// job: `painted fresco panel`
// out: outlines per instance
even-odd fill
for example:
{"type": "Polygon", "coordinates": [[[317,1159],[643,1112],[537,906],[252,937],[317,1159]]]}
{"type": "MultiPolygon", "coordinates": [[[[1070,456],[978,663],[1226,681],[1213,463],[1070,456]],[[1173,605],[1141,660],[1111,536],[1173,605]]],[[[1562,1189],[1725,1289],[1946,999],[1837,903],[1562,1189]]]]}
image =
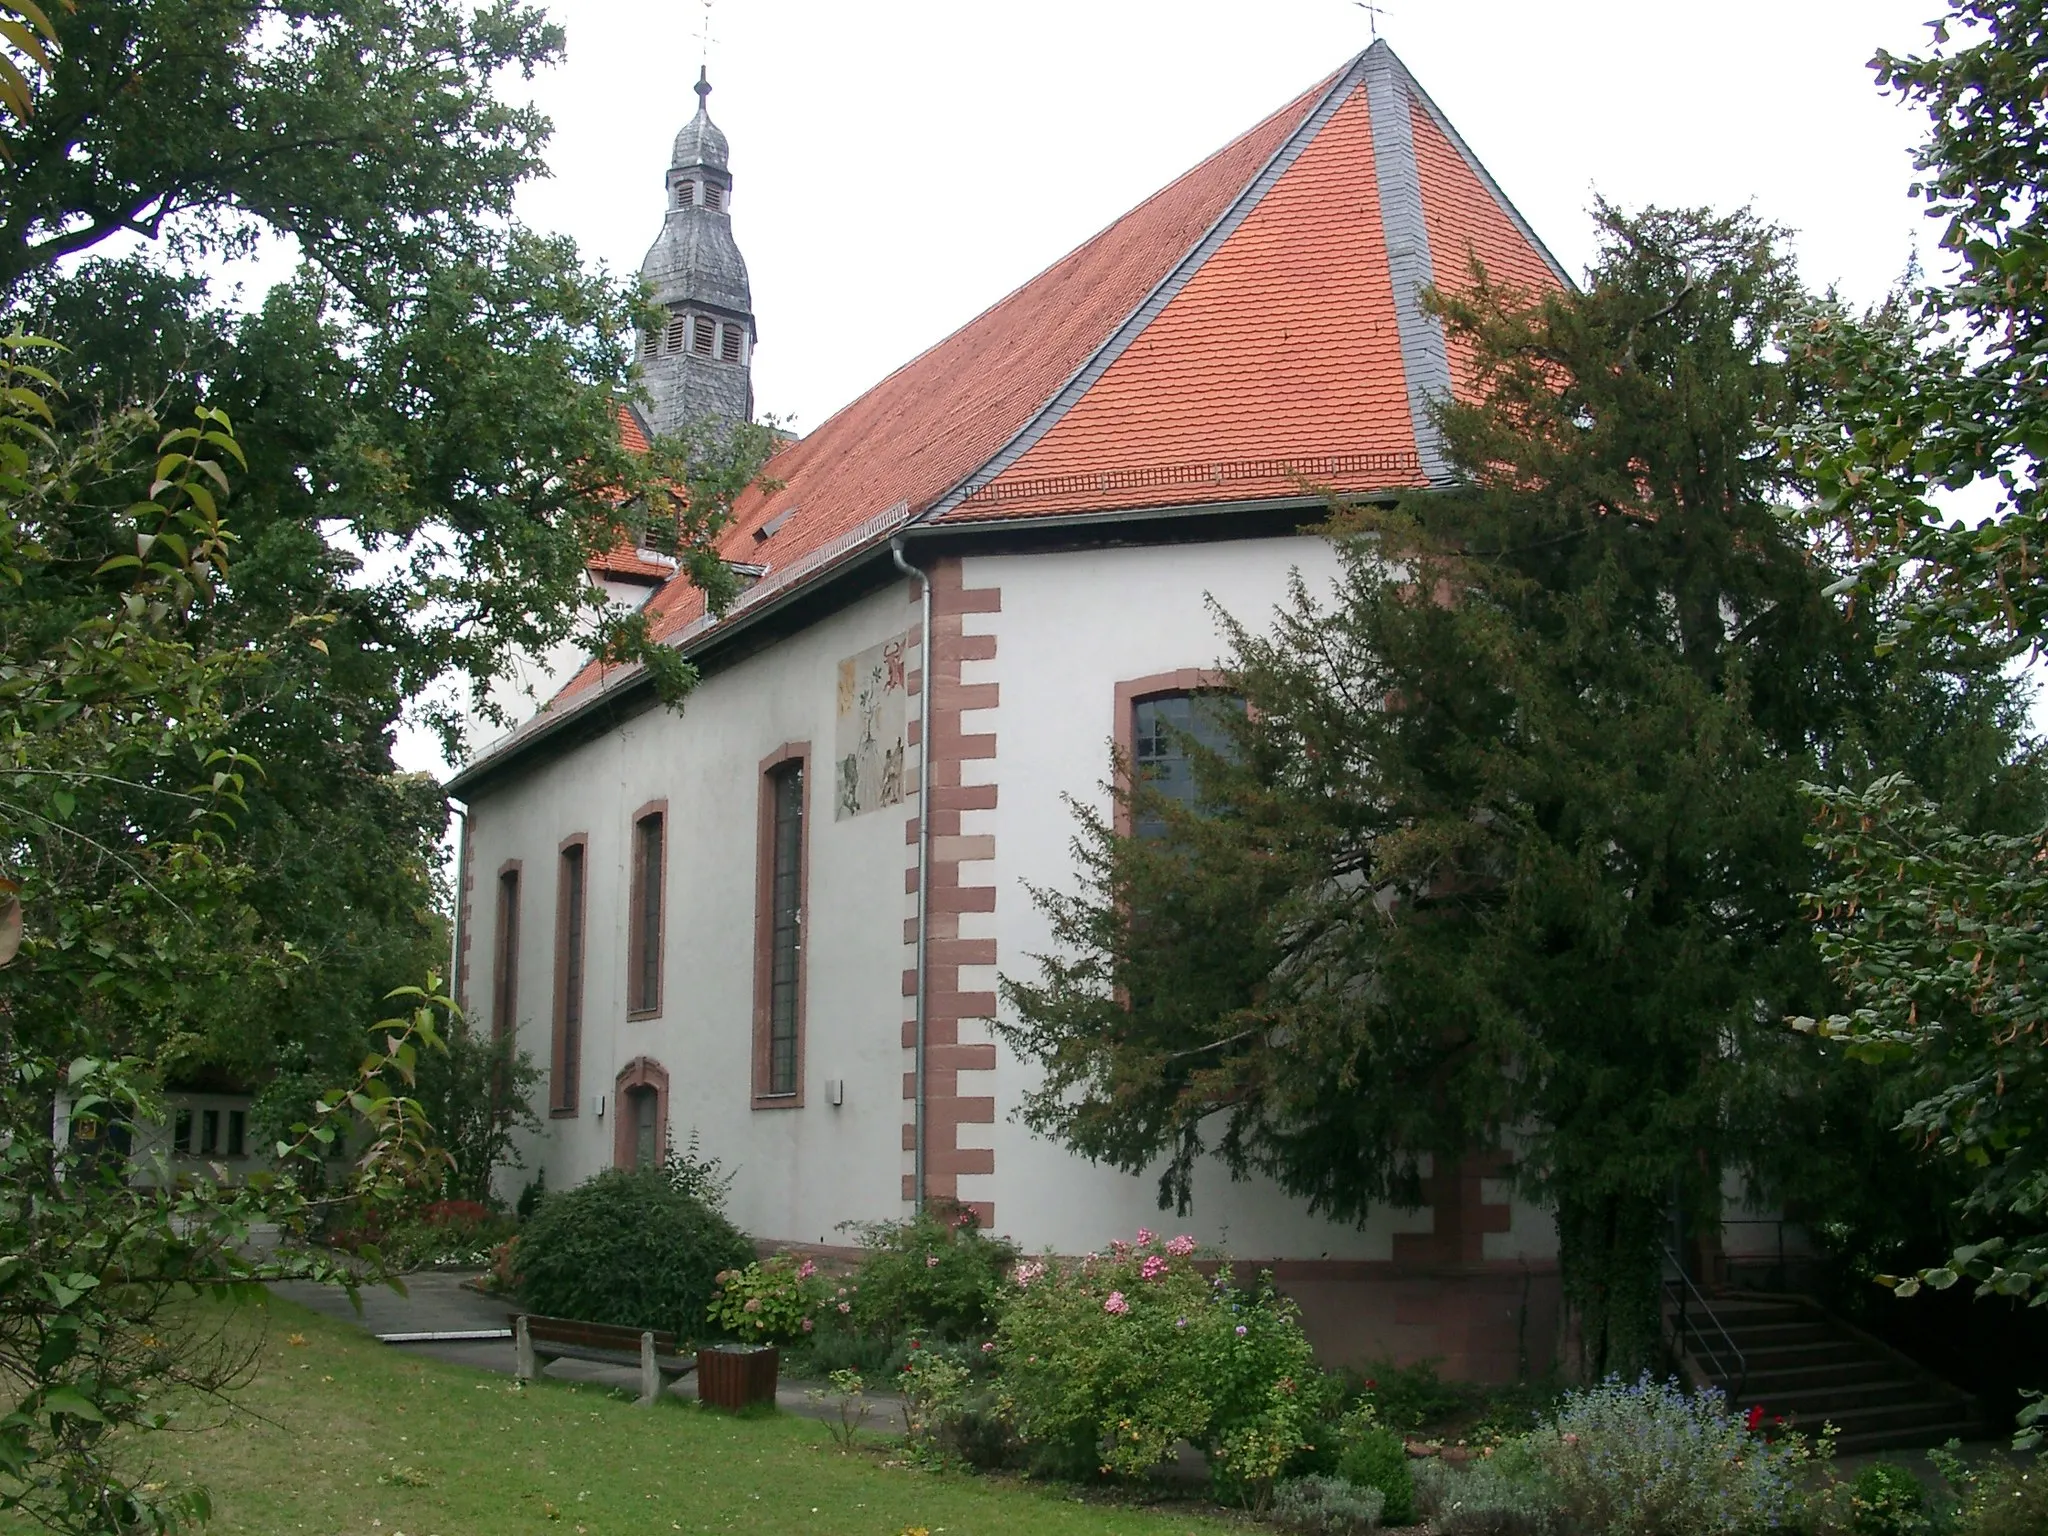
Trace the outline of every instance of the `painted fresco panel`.
{"type": "Polygon", "coordinates": [[[834,788],[835,820],[842,820],[903,802],[907,726],[906,631],[840,662],[838,666],[834,788]]]}

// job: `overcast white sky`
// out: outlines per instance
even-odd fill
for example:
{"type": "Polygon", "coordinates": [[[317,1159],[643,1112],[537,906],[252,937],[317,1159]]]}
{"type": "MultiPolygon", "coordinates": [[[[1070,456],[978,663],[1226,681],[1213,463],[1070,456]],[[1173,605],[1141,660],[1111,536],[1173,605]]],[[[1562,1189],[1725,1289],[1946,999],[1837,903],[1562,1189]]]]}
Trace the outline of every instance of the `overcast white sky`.
{"type": "MultiPolygon", "coordinates": [[[[1038,0],[1020,5],[967,0],[717,0],[711,14],[712,114],[732,139],[735,232],[749,264],[762,339],[754,370],[758,405],[807,429],[1368,44],[1368,15],[1349,0],[1038,0]]],[[[1918,115],[1878,95],[1865,65],[1876,47],[1920,48],[1939,0],[1387,0],[1380,30],[1569,270],[1581,270],[1591,246],[1587,208],[1596,191],[1619,203],[1754,205],[1795,230],[1807,277],[1873,300],[1898,276],[1924,225],[1907,193],[1918,115]]],[[[568,63],[531,87],[556,124],[551,179],[528,190],[521,211],[535,225],[574,234],[590,258],[634,271],[659,226],[669,142],[694,109],[702,0],[550,0],[568,33],[568,63]]]]}

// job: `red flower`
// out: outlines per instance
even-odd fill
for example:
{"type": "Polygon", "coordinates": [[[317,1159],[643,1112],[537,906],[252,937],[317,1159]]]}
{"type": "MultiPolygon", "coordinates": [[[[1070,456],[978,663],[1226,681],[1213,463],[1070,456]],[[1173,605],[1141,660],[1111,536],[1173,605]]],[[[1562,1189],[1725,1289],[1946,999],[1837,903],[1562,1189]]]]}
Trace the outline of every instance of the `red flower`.
{"type": "Polygon", "coordinates": [[[1747,1428],[1753,1432],[1759,1429],[1765,1412],[1761,1404],[1751,1406],[1747,1416],[1747,1428]]]}

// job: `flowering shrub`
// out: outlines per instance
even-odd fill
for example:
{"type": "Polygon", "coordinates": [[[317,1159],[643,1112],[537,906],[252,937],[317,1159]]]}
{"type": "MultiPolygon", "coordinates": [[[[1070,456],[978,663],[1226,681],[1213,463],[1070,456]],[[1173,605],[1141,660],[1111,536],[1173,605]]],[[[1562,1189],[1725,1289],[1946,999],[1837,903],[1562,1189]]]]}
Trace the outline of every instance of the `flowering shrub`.
{"type": "Polygon", "coordinates": [[[710,1321],[744,1342],[777,1344],[800,1341],[815,1330],[820,1313],[830,1304],[831,1290],[809,1258],[799,1261],[785,1254],[717,1274],[708,1313],[710,1321]]]}
{"type": "Polygon", "coordinates": [[[1687,1393],[1672,1382],[1656,1382],[1646,1373],[1632,1385],[1613,1377],[1596,1387],[1567,1395],[1550,1428],[1537,1434],[1536,1443],[1554,1497],[1569,1527],[1611,1536],[1719,1536],[1783,1528],[1803,1510],[1802,1469],[1809,1456],[1802,1442],[1771,1443],[1731,1412],[1718,1392],[1687,1393]]]}
{"type": "Polygon", "coordinates": [[[853,1228],[866,1251],[844,1298],[849,1323],[861,1333],[894,1339],[913,1332],[955,1341],[984,1340],[992,1331],[1006,1276],[1018,1256],[1014,1244],[984,1235],[973,1212],[961,1207],[936,1205],[911,1222],[862,1224],[853,1228]]]}
{"type": "Polygon", "coordinates": [[[1018,1265],[995,1342],[1003,1409],[1033,1463],[1053,1475],[1141,1477],[1159,1466],[1183,1438],[1206,1452],[1218,1491],[1262,1508],[1276,1479],[1307,1454],[1335,1399],[1334,1387],[1316,1366],[1292,1305],[1265,1287],[1249,1292],[1196,1269],[1189,1240],[1165,1242],[1142,1230],[1137,1240],[1070,1266],[1036,1258],[1018,1265]]]}

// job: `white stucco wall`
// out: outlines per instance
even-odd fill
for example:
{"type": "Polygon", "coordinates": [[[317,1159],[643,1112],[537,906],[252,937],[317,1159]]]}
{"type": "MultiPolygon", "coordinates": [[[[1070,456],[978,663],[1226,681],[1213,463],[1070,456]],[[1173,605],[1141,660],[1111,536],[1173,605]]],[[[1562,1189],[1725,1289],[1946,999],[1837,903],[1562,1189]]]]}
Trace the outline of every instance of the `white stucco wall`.
{"type": "MultiPolygon", "coordinates": [[[[907,581],[863,599],[705,679],[681,713],[653,710],[476,798],[470,811],[469,1000],[478,1019],[490,1016],[498,870],[508,858],[524,862],[518,1024],[522,1045],[545,1068],[552,1034],[557,848],[571,834],[587,835],[588,923],[582,1088],[576,1117],[550,1120],[527,1157],[557,1189],[611,1164],[615,1107],[599,1121],[593,1104],[630,1060],[650,1055],[670,1073],[669,1129],[680,1145],[692,1133],[735,1174],[733,1216],[753,1235],[782,1241],[843,1241],[840,1222],[900,1217],[911,1156],[904,1150],[904,975],[915,955],[903,939],[915,853],[904,832],[915,801],[836,821],[831,773],[839,662],[916,625],[915,591],[907,581]],[[811,743],[804,1108],[758,1111],[751,1102],[757,835],[761,759],[788,741],[811,743]],[[658,1019],[627,1020],[624,1009],[630,816],[660,798],[669,804],[664,1007],[658,1019]],[[844,1080],[844,1106],[827,1105],[824,1083],[844,1080]]],[[[999,684],[998,707],[966,714],[962,733],[994,732],[998,755],[964,764],[964,782],[997,782],[997,808],[962,813],[961,839],[994,836],[995,858],[961,865],[959,884],[995,886],[995,911],[960,915],[960,937],[997,939],[1000,967],[962,967],[960,992],[995,992],[999,969],[1023,975],[1051,940],[1028,886],[1072,886],[1070,794],[1105,807],[1117,683],[1221,662],[1224,646],[1207,598],[1246,622],[1269,616],[1297,566],[1317,591],[1337,569],[1331,549],[1313,537],[966,558],[964,586],[1001,588],[1000,612],[968,614],[965,632],[998,637],[994,660],[964,662],[961,682],[999,684]]],[[[1396,1233],[1430,1231],[1431,1213],[1379,1209],[1363,1229],[1318,1220],[1268,1182],[1233,1183],[1219,1164],[1200,1173],[1189,1219],[1158,1210],[1155,1177],[1098,1169],[1035,1137],[1013,1118],[1036,1070],[998,1047],[995,1071],[962,1073],[960,1093],[995,1095],[995,1123],[961,1125],[958,1146],[994,1150],[994,1173],[961,1175],[960,1198],[994,1202],[997,1227],[1030,1247],[1084,1252],[1143,1225],[1193,1234],[1240,1256],[1388,1260],[1396,1233]]],[[[1508,1231],[1486,1234],[1487,1260],[1542,1259],[1556,1251],[1549,1215],[1517,1203],[1508,1231]]],[[[986,1021],[961,1025],[962,1044],[993,1041],[986,1021]]]]}
{"type": "MultiPolygon", "coordinates": [[[[998,636],[995,659],[964,664],[963,683],[998,682],[999,708],[967,715],[962,730],[997,732],[997,758],[968,766],[968,778],[993,777],[1000,785],[998,808],[964,815],[962,834],[994,833],[997,858],[984,868],[998,892],[988,928],[999,940],[1000,966],[962,980],[963,991],[995,986],[994,969],[1030,976],[1032,955],[1051,948],[1050,927],[1030,900],[1029,887],[1073,888],[1073,816],[1064,794],[1107,811],[1116,686],[1142,677],[1220,665],[1227,649],[1207,600],[1258,628],[1284,600],[1290,574],[1299,569],[1313,593],[1325,593],[1338,561],[1325,540],[1301,537],[1171,546],[967,558],[964,586],[1001,588],[1001,612],[968,616],[966,630],[998,636]]],[[[1197,1176],[1191,1216],[1180,1219],[1156,1207],[1156,1174],[1130,1176],[1085,1164],[1031,1134],[1013,1118],[1036,1068],[998,1050],[995,1124],[962,1128],[962,1144],[995,1147],[995,1174],[961,1179],[963,1198],[996,1200],[999,1226],[1032,1247],[1085,1252],[1142,1224],[1192,1234],[1242,1256],[1389,1260],[1396,1232],[1429,1232],[1431,1213],[1379,1208],[1362,1229],[1318,1220],[1267,1180],[1233,1183],[1219,1161],[1197,1176]]],[[[1542,1258],[1555,1253],[1555,1228],[1547,1213],[1517,1203],[1508,1232],[1486,1234],[1486,1259],[1542,1258]]],[[[1488,1180],[1487,1199],[1503,1199],[1499,1184],[1488,1180]]]]}
{"type": "Polygon", "coordinates": [[[545,1069],[552,1039],[557,847],[570,834],[587,834],[587,939],[582,1084],[577,1117],[551,1119],[526,1160],[545,1168],[549,1188],[564,1189],[612,1163],[614,1109],[598,1120],[593,1101],[636,1056],[653,1056],[670,1074],[669,1127],[679,1146],[695,1131],[703,1148],[737,1173],[731,1212],[746,1231],[783,1240],[840,1241],[839,1221],[894,1218],[902,1211],[902,974],[911,952],[903,942],[906,805],[835,821],[830,787],[839,661],[911,627],[916,618],[907,583],[861,601],[703,681],[680,713],[656,709],[472,802],[470,831],[473,880],[468,997],[480,1020],[491,1010],[497,873],[508,858],[524,861],[517,1015],[521,1044],[545,1069]],[[810,742],[804,1107],[763,1111],[752,1108],[756,850],[761,759],[788,742],[810,742]],[[637,808],[662,797],[669,801],[663,1007],[658,1019],[627,1020],[625,999],[630,819],[637,808]],[[825,1104],[825,1079],[845,1080],[844,1107],[825,1104]]]}

